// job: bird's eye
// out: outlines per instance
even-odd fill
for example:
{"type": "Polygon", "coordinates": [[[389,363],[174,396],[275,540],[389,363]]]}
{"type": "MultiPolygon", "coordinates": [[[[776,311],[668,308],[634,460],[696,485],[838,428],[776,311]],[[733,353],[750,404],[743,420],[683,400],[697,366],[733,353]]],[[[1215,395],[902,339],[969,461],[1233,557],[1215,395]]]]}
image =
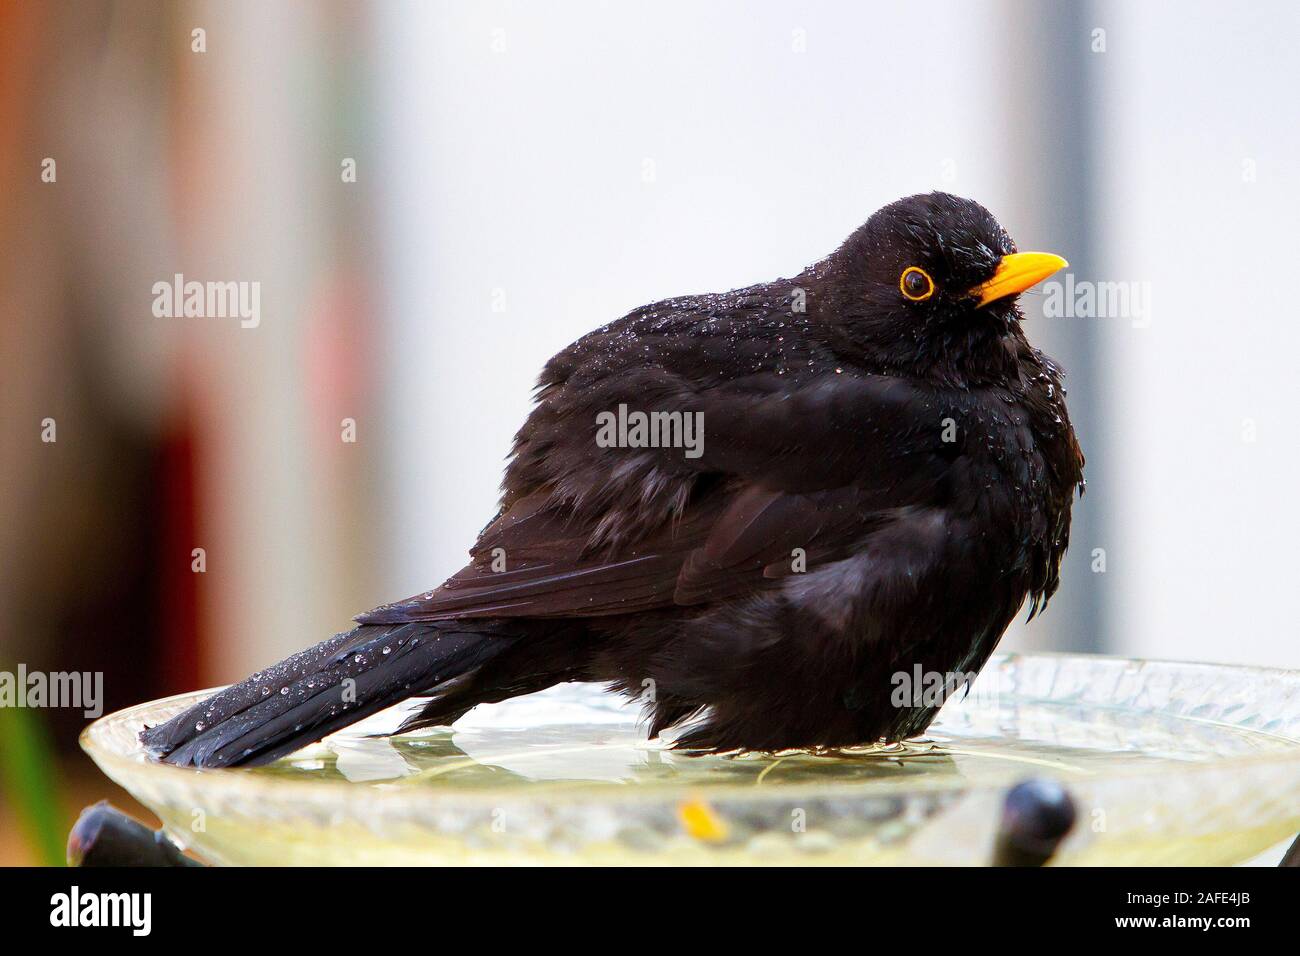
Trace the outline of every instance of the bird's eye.
{"type": "Polygon", "coordinates": [[[927,272],[917,266],[910,266],[901,273],[899,287],[904,297],[913,302],[920,302],[929,299],[935,291],[935,284],[927,272]]]}

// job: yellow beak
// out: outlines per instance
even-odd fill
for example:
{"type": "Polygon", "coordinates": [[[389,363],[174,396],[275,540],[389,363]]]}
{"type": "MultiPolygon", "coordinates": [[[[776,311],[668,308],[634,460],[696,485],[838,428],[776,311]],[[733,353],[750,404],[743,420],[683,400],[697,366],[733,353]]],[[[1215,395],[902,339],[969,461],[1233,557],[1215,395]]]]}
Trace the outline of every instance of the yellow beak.
{"type": "Polygon", "coordinates": [[[1002,257],[992,278],[970,290],[970,294],[977,297],[979,307],[994,301],[1020,293],[1069,264],[1065,259],[1055,254],[1036,252],[1026,252],[1007,255],[1002,257]]]}

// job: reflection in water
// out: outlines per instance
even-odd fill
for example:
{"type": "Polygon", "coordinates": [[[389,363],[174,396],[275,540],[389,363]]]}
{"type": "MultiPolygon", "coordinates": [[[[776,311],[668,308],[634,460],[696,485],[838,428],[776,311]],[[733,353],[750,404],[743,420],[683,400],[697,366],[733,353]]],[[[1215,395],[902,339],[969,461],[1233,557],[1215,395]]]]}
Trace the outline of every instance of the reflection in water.
{"type": "Polygon", "coordinates": [[[669,749],[670,741],[646,741],[637,706],[594,685],[565,684],[537,694],[474,709],[454,726],[396,738],[375,736],[399,723],[404,710],[419,707],[418,702],[373,718],[258,773],[345,779],[353,783],[381,782],[476,789],[544,782],[551,786],[603,784],[642,787],[743,785],[768,787],[836,783],[953,785],[954,778],[973,783],[999,783],[1037,772],[1080,778],[1128,767],[1147,769],[1166,761],[1183,762],[1268,749],[1284,742],[1243,729],[1152,714],[1135,721],[1132,712],[1055,702],[973,699],[951,702],[925,739],[888,747],[861,747],[834,751],[692,756],[669,749]]]}

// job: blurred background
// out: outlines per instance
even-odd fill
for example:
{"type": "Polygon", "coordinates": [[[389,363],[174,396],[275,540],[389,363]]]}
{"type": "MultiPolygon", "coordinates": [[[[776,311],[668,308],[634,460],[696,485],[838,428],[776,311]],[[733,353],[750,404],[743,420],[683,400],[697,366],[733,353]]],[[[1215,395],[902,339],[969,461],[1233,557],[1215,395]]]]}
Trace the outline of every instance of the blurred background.
{"type": "MultiPolygon", "coordinates": [[[[583,333],[649,300],[726,289],[793,273],[827,253],[879,206],[906,194],[943,188],[984,202],[1024,248],[1058,251],[1072,263],[1056,308],[1044,291],[1024,297],[1031,338],[1066,366],[1071,408],[1088,457],[1088,481],[1060,591],[1048,614],[1011,632],[1003,646],[1300,667],[1293,603],[1298,517],[1289,497],[1299,468],[1294,226],[1300,215],[1300,125],[1294,121],[1300,10],[1293,2],[855,3],[556,3],[0,1],[0,388],[0,670],[102,671],[105,710],[231,680],[346,626],[354,612],[434,586],[455,569],[493,508],[504,458],[544,359],[583,333]],[[259,283],[260,319],[155,316],[154,283],[185,280],[259,283]],[[1065,292],[1119,282],[1137,297],[1105,315],[1065,292]]],[[[104,795],[146,817],[78,754],[81,711],[0,708],[0,863],[56,861],[75,811],[104,795]]]]}

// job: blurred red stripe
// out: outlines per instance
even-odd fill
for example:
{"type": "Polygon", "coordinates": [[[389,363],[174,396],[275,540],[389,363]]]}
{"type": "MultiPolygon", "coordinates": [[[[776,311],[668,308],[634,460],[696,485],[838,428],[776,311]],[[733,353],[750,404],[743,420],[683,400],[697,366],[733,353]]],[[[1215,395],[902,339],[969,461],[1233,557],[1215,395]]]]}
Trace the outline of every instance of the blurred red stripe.
{"type": "Polygon", "coordinates": [[[199,539],[195,424],[189,401],[182,399],[180,412],[162,440],[161,457],[161,481],[163,497],[159,510],[162,525],[159,536],[162,552],[159,556],[163,650],[159,665],[159,678],[167,694],[199,688],[202,678],[199,614],[199,587],[203,576],[192,571],[192,553],[199,539]]]}

